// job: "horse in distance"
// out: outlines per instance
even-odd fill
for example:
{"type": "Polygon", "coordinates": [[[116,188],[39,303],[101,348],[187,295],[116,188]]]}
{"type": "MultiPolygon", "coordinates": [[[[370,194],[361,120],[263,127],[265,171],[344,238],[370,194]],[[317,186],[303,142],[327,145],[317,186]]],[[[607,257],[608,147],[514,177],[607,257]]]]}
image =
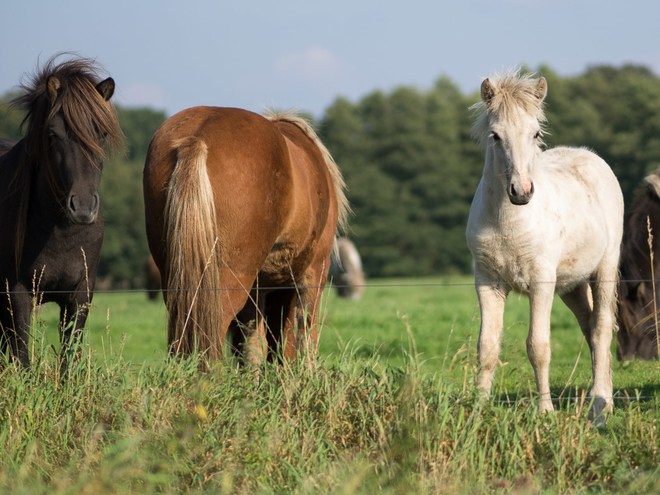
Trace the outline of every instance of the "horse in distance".
{"type": "MultiPolygon", "coordinates": [[[[123,138],[111,100],[115,86],[113,78],[100,79],[99,74],[103,69],[93,60],[77,57],[58,62],[59,54],[50,59],[21,88],[24,93],[13,102],[25,111],[26,136],[0,156],[0,279],[7,294],[0,304],[0,351],[23,364],[28,364],[29,323],[33,297],[38,299],[34,303],[56,302],[60,307],[61,356],[78,342],[93,295],[103,236],[103,219],[98,190],[107,141],[120,147],[123,138]]],[[[7,139],[0,143],[6,151],[7,139]]]]}
{"type": "Polygon", "coordinates": [[[355,301],[361,300],[365,290],[365,276],[362,267],[361,257],[354,243],[344,236],[337,239],[337,247],[336,245],[337,256],[332,258],[330,270],[328,276],[332,281],[337,290],[337,294],[343,298],[349,298],[355,301]]]}
{"type": "Polygon", "coordinates": [[[255,365],[280,350],[284,358],[291,359],[299,352],[316,352],[319,300],[327,278],[332,248],[337,228],[345,225],[349,209],[344,192],[345,185],[337,165],[307,122],[291,113],[270,113],[265,117],[242,109],[194,106],[169,118],[154,135],[149,148],[144,171],[144,190],[147,234],[150,250],[163,277],[163,293],[169,314],[168,341],[170,353],[186,355],[198,350],[207,362],[222,357],[225,338],[229,332],[232,349],[244,363],[255,365]]]}
{"type": "Polygon", "coordinates": [[[660,284],[657,280],[660,272],[660,259],[658,245],[660,238],[660,168],[646,177],[636,194],[625,224],[620,267],[621,280],[619,286],[618,302],[619,306],[618,315],[619,329],[617,343],[617,359],[622,360],[640,359],[651,360],[658,358],[658,337],[656,333],[660,324],[657,320],[657,312],[660,308],[660,284]],[[649,247],[649,233],[652,240],[649,247]]]}
{"type": "Polygon", "coordinates": [[[558,294],[575,315],[591,351],[593,385],[588,395],[593,399],[589,417],[603,423],[602,411],[611,411],[613,403],[610,345],[615,324],[616,294],[620,248],[623,228],[623,197],[617,180],[607,163],[586,149],[559,147],[543,151],[542,146],[545,118],[543,102],[547,93],[546,79],[508,73],[484,80],[481,86],[481,101],[474,106],[476,117],[473,127],[473,136],[485,149],[486,156],[483,174],[472,203],[466,232],[468,244],[475,260],[475,283],[481,314],[478,354],[480,366],[478,387],[483,395],[489,395],[499,354],[506,296],[512,291],[528,295],[530,302],[530,324],[526,344],[528,356],[535,373],[540,411],[553,411],[549,377],[550,357],[550,317],[554,294],[558,294]]]}

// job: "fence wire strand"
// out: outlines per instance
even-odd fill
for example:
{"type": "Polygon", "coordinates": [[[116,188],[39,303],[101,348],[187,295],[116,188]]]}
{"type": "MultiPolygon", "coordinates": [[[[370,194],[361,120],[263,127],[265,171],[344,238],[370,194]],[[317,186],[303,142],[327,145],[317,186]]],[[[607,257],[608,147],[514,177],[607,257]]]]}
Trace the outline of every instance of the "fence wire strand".
{"type": "MultiPolygon", "coordinates": [[[[422,283],[408,283],[366,284],[346,285],[332,284],[304,286],[300,285],[286,286],[263,286],[247,288],[243,287],[223,287],[198,289],[202,291],[244,291],[252,289],[262,291],[315,289],[332,288],[362,288],[366,289],[381,288],[462,287],[473,287],[476,282],[444,282],[422,283]]],[[[182,292],[199,290],[195,288],[171,289],[161,288],[157,289],[137,288],[122,288],[118,289],[97,289],[92,292],[96,294],[139,293],[182,292]]],[[[554,284],[560,286],[569,286],[580,283],[614,283],[619,284],[624,282],[633,283],[654,282],[654,279],[621,279],[616,281],[610,280],[603,281],[589,280],[585,281],[581,280],[565,281],[559,282],[553,281],[521,282],[530,285],[541,284],[554,284]]],[[[88,289],[74,290],[41,290],[37,289],[36,294],[65,294],[88,293],[88,289]]],[[[4,294],[35,294],[34,290],[5,291],[4,294]]],[[[483,285],[514,285],[514,283],[505,281],[495,281],[483,285]]],[[[520,282],[516,281],[515,285],[520,285],[520,282]]]]}

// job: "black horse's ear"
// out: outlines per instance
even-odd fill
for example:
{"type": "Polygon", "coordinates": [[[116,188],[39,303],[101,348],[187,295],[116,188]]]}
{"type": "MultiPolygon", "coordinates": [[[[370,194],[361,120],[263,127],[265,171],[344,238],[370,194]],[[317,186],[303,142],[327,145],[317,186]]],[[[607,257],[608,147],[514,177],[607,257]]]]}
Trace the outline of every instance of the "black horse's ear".
{"type": "Polygon", "coordinates": [[[61,84],[58,78],[54,76],[50,76],[47,80],[47,92],[49,97],[53,102],[56,100],[58,92],[61,86],[61,84]]]}
{"type": "Polygon", "coordinates": [[[483,102],[488,106],[495,95],[495,90],[487,77],[481,84],[481,98],[483,102]]]}
{"type": "Polygon", "coordinates": [[[104,99],[106,102],[113,96],[115,88],[115,84],[114,80],[110,76],[96,85],[97,90],[104,99]]]}

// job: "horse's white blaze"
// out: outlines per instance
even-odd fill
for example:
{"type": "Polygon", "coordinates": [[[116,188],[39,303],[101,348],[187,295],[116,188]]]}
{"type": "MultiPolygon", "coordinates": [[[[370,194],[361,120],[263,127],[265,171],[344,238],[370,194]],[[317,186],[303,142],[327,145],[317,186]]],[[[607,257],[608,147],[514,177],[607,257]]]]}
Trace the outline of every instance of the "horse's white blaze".
{"type": "Polygon", "coordinates": [[[480,363],[479,388],[489,394],[499,351],[504,305],[507,294],[513,290],[530,296],[530,327],[527,342],[528,355],[535,372],[541,411],[553,410],[549,385],[550,341],[550,315],[554,293],[558,293],[576,316],[589,344],[592,355],[593,387],[590,394],[595,399],[591,417],[612,406],[611,358],[609,348],[612,337],[619,255],[623,225],[623,199],[618,182],[607,163],[586,149],[557,148],[542,152],[538,135],[543,123],[542,102],[545,95],[545,81],[508,74],[482,86],[482,103],[476,106],[481,112],[473,128],[473,134],[486,148],[486,160],[483,175],[473,201],[467,227],[467,240],[475,261],[475,282],[481,309],[481,326],[478,349],[480,363]]]}

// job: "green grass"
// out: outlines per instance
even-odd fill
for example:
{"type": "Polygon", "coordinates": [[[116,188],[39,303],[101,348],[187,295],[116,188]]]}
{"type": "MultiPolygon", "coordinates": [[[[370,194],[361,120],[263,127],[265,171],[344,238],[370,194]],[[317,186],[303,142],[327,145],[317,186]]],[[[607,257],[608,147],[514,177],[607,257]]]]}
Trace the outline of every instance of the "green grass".
{"type": "Polygon", "coordinates": [[[535,408],[533,372],[525,354],[529,301],[513,295],[507,303],[501,360],[494,384],[494,400],[483,405],[474,398],[479,311],[473,286],[467,277],[405,280],[373,280],[361,303],[342,300],[327,291],[318,360],[289,366],[266,365],[259,380],[222,362],[208,373],[199,373],[194,359],[169,361],[165,355],[166,315],[162,302],[148,303],[144,294],[96,294],[80,363],[61,377],[51,345],[56,344],[57,308],[45,307],[39,315],[35,359],[27,372],[5,367],[0,373],[0,487],[11,493],[324,493],[455,493],[514,493],[607,491],[635,493],[660,491],[658,420],[660,368],[657,362],[614,363],[615,409],[604,429],[595,429],[586,419],[586,405],[575,399],[590,387],[590,356],[573,316],[558,300],[553,311],[551,386],[556,398],[563,392],[560,412],[539,417],[535,408]],[[623,400],[627,396],[642,396],[639,401],[623,400]]]}

